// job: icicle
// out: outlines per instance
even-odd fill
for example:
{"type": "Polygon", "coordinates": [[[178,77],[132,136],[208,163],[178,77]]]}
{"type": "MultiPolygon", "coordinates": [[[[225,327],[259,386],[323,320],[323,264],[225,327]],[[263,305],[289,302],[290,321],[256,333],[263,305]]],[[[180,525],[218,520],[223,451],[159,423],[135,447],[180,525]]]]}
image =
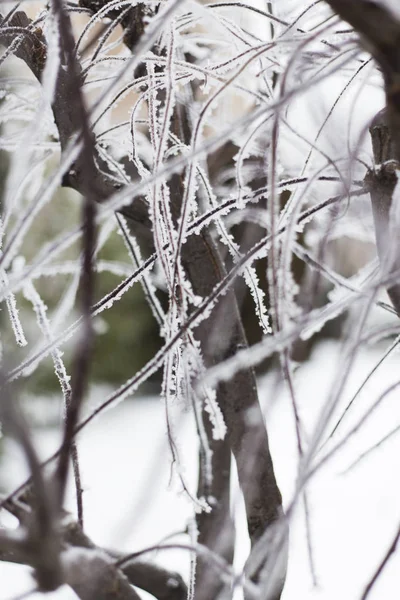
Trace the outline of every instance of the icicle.
{"type": "Polygon", "coordinates": [[[202,424],[201,414],[203,407],[208,414],[212,425],[213,440],[224,440],[227,430],[221,410],[217,402],[215,390],[204,386],[197,389],[193,384],[196,381],[200,380],[206,371],[202,355],[200,342],[196,340],[192,332],[188,332],[188,339],[189,343],[183,348],[182,359],[185,375],[188,381],[188,393],[192,399],[192,402],[199,431],[200,441],[206,452],[206,459],[209,470],[209,476],[211,482],[212,475],[211,464],[212,452],[209,446],[207,438],[204,430],[202,424]]]}
{"type": "Polygon", "coordinates": [[[164,400],[168,440],[172,457],[172,465],[186,495],[193,504],[196,511],[203,511],[204,507],[203,503],[192,494],[186,481],[185,469],[182,460],[178,442],[175,437],[174,426],[171,412],[173,403],[176,398],[178,389],[180,376],[181,352],[179,344],[175,349],[168,353],[164,365],[164,371],[162,389],[162,396],[164,400]]]}
{"type": "Polygon", "coordinates": [[[205,485],[211,488],[213,478],[212,465],[212,451],[210,447],[208,437],[204,427],[203,416],[203,409],[204,403],[202,395],[198,394],[193,384],[197,378],[199,371],[203,373],[205,369],[200,352],[200,345],[191,332],[188,335],[188,344],[183,347],[183,354],[182,361],[184,382],[181,385],[179,390],[182,397],[182,403],[186,406],[191,405],[198,435],[202,456],[202,471],[205,485]]]}

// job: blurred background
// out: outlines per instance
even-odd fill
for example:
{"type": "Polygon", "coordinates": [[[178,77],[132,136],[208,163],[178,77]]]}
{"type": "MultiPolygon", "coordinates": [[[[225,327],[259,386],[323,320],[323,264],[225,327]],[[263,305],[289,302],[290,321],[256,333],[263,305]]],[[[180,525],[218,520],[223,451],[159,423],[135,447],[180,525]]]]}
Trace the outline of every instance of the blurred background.
{"type": "MultiPolygon", "coordinates": [[[[171,475],[171,463],[160,396],[161,372],[157,372],[132,398],[100,419],[78,439],[82,460],[87,531],[97,543],[128,550],[137,549],[172,534],[181,535],[193,515],[192,507],[171,475]]],[[[399,508],[399,490],[392,474],[398,470],[397,451],[375,454],[370,471],[363,466],[353,478],[341,474],[372,442],[380,440],[399,419],[399,403],[393,402],[329,469],[325,470],[310,493],[320,586],[312,585],[304,539],[304,521],[301,514],[293,528],[290,570],[285,598],[355,598],[390,536],[399,508]]],[[[279,179],[286,182],[302,175],[307,161],[314,173],[325,171],[328,155],[358,190],[373,161],[367,125],[385,103],[380,74],[366,55],[358,56],[359,63],[342,66],[322,82],[300,91],[283,113],[279,145],[279,179]]],[[[0,172],[1,212],[6,225],[4,242],[59,163],[60,157],[56,131],[49,110],[41,116],[46,126],[34,158],[22,152],[24,141],[35,131],[41,95],[40,87],[22,61],[9,57],[0,67],[0,128],[0,172]]],[[[342,202],[339,210],[322,211],[297,237],[298,244],[325,265],[333,277],[324,276],[292,254],[293,317],[327,303],[343,291],[343,281],[360,286],[372,273],[376,252],[369,196],[365,195],[342,202]]],[[[74,239],[48,263],[52,245],[79,226],[83,199],[69,188],[59,188],[27,229],[7,273],[10,281],[31,265],[39,265],[32,281],[46,308],[53,335],[57,335],[79,318],[79,239],[74,239]]],[[[62,396],[51,355],[38,364],[31,360],[45,343],[31,299],[20,286],[15,293],[15,306],[2,303],[0,317],[2,346],[8,369],[18,372],[16,383],[41,456],[46,458],[59,444],[63,413],[62,396]],[[18,333],[10,315],[18,316],[24,334],[18,333]]],[[[96,336],[90,387],[86,407],[88,411],[145,365],[161,346],[160,332],[138,282],[94,321],[96,336]]],[[[319,410],[335,385],[343,344],[360,307],[356,302],[338,317],[329,319],[313,336],[297,341],[292,350],[300,412],[306,437],[312,435],[319,410]]],[[[273,358],[258,364],[260,399],[265,411],[277,475],[286,505],[290,502],[297,478],[297,452],[290,398],[281,377],[279,362],[273,358]]],[[[96,301],[104,297],[135,270],[114,216],[99,224],[96,301]]],[[[238,136],[234,135],[223,147],[208,156],[207,167],[218,202],[237,193],[237,156],[248,135],[238,136]]],[[[220,27],[198,25],[190,31],[192,47],[206,35],[207,41],[185,58],[201,66],[228,59],[247,44],[227,44],[220,27]]],[[[102,148],[118,159],[130,154],[119,133],[128,131],[130,113],[139,93],[128,92],[101,123],[102,148]]],[[[260,128],[243,159],[243,188],[257,190],[267,184],[270,127],[260,128]]],[[[229,89],[215,109],[206,130],[209,136],[258,107],[253,97],[229,89]]],[[[337,418],[380,359],[395,333],[369,346],[364,345],[337,410],[337,418]]],[[[272,38],[271,22],[238,6],[231,6],[223,13],[249,45],[272,38]]],[[[177,407],[176,425],[190,487],[195,491],[197,439],[186,407],[177,407]]],[[[17,446],[0,438],[0,493],[11,489],[27,474],[17,446]]],[[[310,72],[330,66],[329,55],[317,43],[298,55],[288,81],[294,88],[306,80],[310,72]]],[[[386,385],[396,381],[398,355],[390,356],[351,416],[350,424],[355,422],[386,385]]],[[[226,224],[243,253],[266,233],[256,221],[244,221],[239,211],[227,217],[226,224]]],[[[240,278],[235,285],[249,343],[259,342],[262,334],[247,287],[240,278]]],[[[343,192],[342,181],[331,180],[302,187],[304,208],[343,192]]],[[[250,6],[263,9],[270,4],[276,16],[290,23],[304,11],[304,3],[296,0],[269,3],[253,0],[250,6]]],[[[387,307],[375,306],[367,325],[378,330],[397,323],[398,318],[387,307]]],[[[324,3],[310,3],[310,11],[297,24],[310,30],[329,16],[324,3]]],[[[214,88],[212,83],[194,81],[192,90],[197,112],[214,88]]],[[[290,62],[297,40],[282,46],[279,64],[270,65],[277,75],[290,62]]],[[[399,578],[395,571],[376,597],[397,600],[398,591],[392,582],[399,578]]],[[[157,268],[151,275],[161,305],[167,310],[167,295],[157,268]]],[[[126,56],[118,28],[110,39],[109,56],[126,56]]],[[[242,74],[239,82],[249,90],[257,90],[260,73],[256,70],[242,74]]],[[[66,370],[70,374],[76,336],[61,346],[66,370]]],[[[188,560],[173,554],[162,564],[188,572],[188,560]]],[[[262,289],[267,293],[267,263],[262,259],[255,265],[262,289]]],[[[288,184],[278,193],[282,210],[290,201],[294,188],[288,184]]],[[[87,15],[73,15],[77,40],[88,21],[87,15]]],[[[350,34],[340,27],[329,33],[329,42],[340,43],[350,34]]],[[[248,540],[239,530],[238,566],[246,555],[248,540]]],[[[18,585],[21,568],[7,565],[9,580],[18,585]]],[[[28,2],[22,5],[33,18],[44,3],[28,2]]],[[[99,89],[94,82],[87,86],[88,104],[95,99],[99,89]]],[[[236,484],[233,509],[239,516],[243,508],[236,484]]],[[[260,198],[251,208],[265,210],[267,200],[260,198]]],[[[74,493],[71,485],[67,505],[74,511],[74,493]]],[[[98,23],[89,33],[87,41],[96,36],[101,27],[98,23]]],[[[8,600],[10,588],[5,586],[0,597],[8,600]]],[[[386,292],[382,289],[378,300],[388,303],[386,292]]],[[[145,128],[137,125],[145,147],[145,128]]],[[[71,598],[71,592],[63,590],[57,597],[71,598]]],[[[147,117],[144,107],[138,118],[147,117]]],[[[226,254],[228,267],[233,260],[226,254]]]]}
{"type": "MultiPolygon", "coordinates": [[[[369,121],[384,103],[379,75],[370,64],[368,77],[355,78],[350,87],[343,91],[353,73],[344,69],[329,78],[329,86],[324,83],[307,90],[291,103],[285,117],[290,127],[283,131],[280,142],[281,180],[298,176],[312,141],[318,146],[311,159],[315,170],[324,160],[320,152],[343,158],[358,144],[363,163],[355,163],[352,177],[361,182],[372,157],[369,135],[365,131],[369,121]],[[323,135],[317,133],[323,125],[323,135]]],[[[114,385],[126,380],[152,357],[161,344],[157,325],[146,302],[141,286],[136,284],[110,309],[95,318],[96,342],[92,371],[93,382],[114,385]]],[[[319,248],[326,265],[343,277],[350,278],[375,256],[375,246],[369,199],[365,196],[349,201],[334,217],[329,213],[320,217],[299,236],[299,242],[310,248],[319,248]]],[[[13,167],[10,155],[35,114],[34,98],[38,103],[40,93],[36,81],[21,61],[11,57],[1,67],[0,76],[7,93],[0,105],[2,136],[0,160],[0,189],[4,198],[8,171],[13,167]],[[29,102],[25,107],[25,122],[19,115],[21,96],[28,91],[29,102]]],[[[41,251],[46,244],[79,224],[81,205],[80,195],[67,188],[60,188],[26,233],[14,269],[20,269],[41,251]]],[[[54,332],[74,321],[78,315],[73,308],[66,310],[68,302],[73,304],[71,289],[77,286],[76,260],[79,255],[79,243],[74,243],[58,256],[55,265],[44,268],[34,284],[47,307],[54,332]]],[[[123,239],[112,223],[103,225],[104,242],[99,249],[96,300],[100,299],[133,270],[123,239]]],[[[305,311],[325,303],[333,285],[294,255],[292,268],[298,308],[305,311]]],[[[46,136],[47,150],[27,172],[18,190],[18,207],[10,217],[9,227],[32,200],[41,180],[49,176],[59,160],[56,132],[46,136]]],[[[233,139],[207,158],[210,178],[221,199],[235,192],[235,158],[240,148],[233,139]]],[[[20,292],[17,297],[18,311],[29,343],[25,349],[15,348],[10,321],[2,311],[3,346],[16,349],[7,360],[18,363],[28,355],[40,336],[31,304],[20,292]]],[[[24,380],[23,392],[48,395],[58,393],[59,386],[50,356],[24,380]]],[[[258,152],[244,160],[248,180],[244,183],[253,190],[267,184],[266,143],[257,138],[258,152]]],[[[229,8],[229,18],[249,34],[264,40],[271,34],[270,23],[250,11],[229,8]]],[[[248,338],[251,344],[260,340],[262,333],[253,309],[252,300],[244,282],[239,278],[236,287],[248,338]]],[[[214,122],[218,124],[218,118],[232,120],[256,108],[249,98],[229,91],[217,107],[214,122]]],[[[328,322],[311,341],[296,344],[293,350],[295,361],[305,361],[314,342],[325,338],[339,338],[345,315],[328,322]]],[[[263,227],[233,218],[231,231],[244,252],[263,236],[263,227]]],[[[109,114],[107,124],[111,127],[124,122],[138,95],[130,91],[109,114]]],[[[307,204],[340,192],[340,184],[317,183],[307,191],[307,204]]],[[[301,5],[294,1],[273,6],[276,15],[289,21],[301,5]]],[[[191,60],[206,64],[209,58],[216,59],[216,51],[222,57],[232,51],[221,43],[220,47],[203,48],[203,57],[191,60]]],[[[262,288],[267,291],[266,261],[260,260],[256,267],[262,288]]],[[[80,14],[73,17],[77,39],[90,18],[80,14]]],[[[304,22],[309,26],[320,21],[322,12],[311,11],[304,22]]],[[[25,8],[30,16],[37,15],[42,5],[38,2],[29,2],[25,8]]],[[[145,392],[158,390],[160,372],[146,386],[145,392]]],[[[124,53],[123,44],[117,43],[108,54],[117,56],[124,53]]],[[[66,365],[69,364],[73,343],[68,343],[64,348],[66,365]]],[[[282,209],[291,196],[291,191],[284,190],[280,198],[282,209]]],[[[194,92],[203,102],[208,93],[195,86],[194,92]]],[[[167,299],[159,283],[158,293],[161,303],[166,307],[167,299]]],[[[88,86],[88,103],[96,96],[95,86],[88,86]]],[[[261,374],[274,364],[267,360],[258,369],[261,374]]],[[[92,29],[88,39],[98,36],[99,24],[92,29]]],[[[110,40],[117,42],[122,30],[116,29],[110,40]]],[[[300,68],[303,77],[307,71],[307,55],[300,68]]],[[[265,208],[266,200],[261,199],[255,207],[265,208]]],[[[253,86],[250,75],[246,74],[246,86],[253,86]]],[[[391,319],[390,315],[382,314],[376,318],[391,319]]],[[[213,32],[217,39],[222,36],[218,30],[213,32]]],[[[262,0],[253,5],[264,7],[262,0]]]]}

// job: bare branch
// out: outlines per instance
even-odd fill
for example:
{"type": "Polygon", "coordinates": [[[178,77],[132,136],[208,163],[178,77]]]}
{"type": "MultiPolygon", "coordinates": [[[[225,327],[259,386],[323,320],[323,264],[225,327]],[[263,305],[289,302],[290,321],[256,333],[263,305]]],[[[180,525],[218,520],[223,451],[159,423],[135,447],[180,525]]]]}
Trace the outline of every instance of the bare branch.
{"type": "Polygon", "coordinates": [[[61,558],[66,582],[75,592],[81,600],[140,600],[140,596],[135,591],[128,580],[115,565],[113,560],[105,553],[97,549],[93,549],[70,547],[63,552],[61,558]]]}
{"type": "Polygon", "coordinates": [[[400,162],[400,94],[399,90],[400,76],[400,20],[384,5],[373,0],[326,0],[331,7],[341,18],[345,20],[360,34],[362,42],[368,51],[373,55],[382,71],[384,80],[387,104],[387,117],[393,140],[396,161],[400,162]]]}
{"type": "MultiPolygon", "coordinates": [[[[25,553],[31,556],[31,563],[35,570],[39,588],[45,591],[51,591],[57,589],[63,581],[59,556],[60,548],[60,542],[55,525],[55,510],[53,492],[45,481],[39,460],[31,440],[29,431],[20,412],[17,407],[15,399],[12,399],[9,387],[4,381],[4,377],[1,373],[1,391],[0,414],[1,421],[6,429],[11,433],[24,452],[32,477],[32,487],[35,499],[33,506],[32,518],[26,522],[28,526],[25,545],[25,553]]],[[[11,549],[11,551],[18,550],[18,546],[11,544],[14,538],[10,537],[8,546],[6,536],[4,550],[11,549]]]]}
{"type": "MultiPolygon", "coordinates": [[[[74,49],[75,45],[70,18],[63,4],[63,0],[53,0],[53,10],[59,28],[61,60],[59,68],[58,79],[62,77],[61,73],[69,73],[68,90],[63,89],[74,101],[75,124],[82,137],[83,149],[78,160],[79,167],[85,175],[82,179],[82,192],[84,196],[84,201],[82,215],[84,234],[83,239],[83,254],[81,278],[83,330],[77,347],[74,366],[71,395],[66,407],[66,418],[64,436],[56,476],[58,485],[59,501],[61,507],[65,491],[71,451],[75,457],[74,469],[80,479],[73,439],[73,432],[78,421],[80,409],[83,399],[89,371],[93,338],[92,324],[90,310],[93,301],[94,283],[93,265],[92,265],[95,243],[96,193],[91,184],[91,180],[98,172],[95,162],[96,151],[94,138],[90,125],[81,88],[80,67],[75,55],[74,49]]],[[[78,484],[78,505],[80,509],[80,520],[82,523],[82,504],[80,487],[78,484]]],[[[68,134],[77,133],[72,128],[68,134]]]]}
{"type": "Polygon", "coordinates": [[[400,538],[400,527],[398,527],[394,537],[388,549],[375,572],[366,587],[362,595],[361,600],[367,600],[367,599],[375,584],[387,565],[390,559],[396,550],[398,542],[400,538]]]}

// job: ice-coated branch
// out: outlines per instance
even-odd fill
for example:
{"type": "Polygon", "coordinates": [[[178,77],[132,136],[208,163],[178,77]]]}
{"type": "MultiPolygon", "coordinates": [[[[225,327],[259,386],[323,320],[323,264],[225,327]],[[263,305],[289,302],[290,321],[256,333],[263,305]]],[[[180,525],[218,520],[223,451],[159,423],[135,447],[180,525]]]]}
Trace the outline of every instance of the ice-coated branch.
{"type": "Polygon", "coordinates": [[[79,547],[93,550],[97,548],[103,554],[104,552],[116,562],[121,563],[121,569],[132,585],[146,591],[154,596],[158,600],[185,600],[187,595],[187,588],[181,576],[177,573],[148,562],[139,560],[129,560],[123,563],[124,554],[113,550],[105,550],[96,547],[89,537],[83,532],[79,524],[73,520],[69,520],[63,529],[63,539],[65,543],[73,547],[79,547]]]}
{"type": "MultiPolygon", "coordinates": [[[[398,234],[395,230],[398,226],[396,215],[399,209],[395,206],[399,199],[396,192],[396,202],[392,202],[398,179],[396,172],[400,161],[400,19],[385,6],[377,1],[367,0],[326,0],[332,9],[352,26],[360,36],[362,44],[374,57],[383,74],[386,98],[386,107],[376,115],[371,124],[370,129],[375,165],[375,169],[367,173],[366,182],[370,189],[378,254],[381,262],[381,266],[385,276],[398,271],[400,262],[397,257],[399,253],[395,247],[398,234]]],[[[398,314],[400,315],[400,284],[390,285],[387,291],[398,314]]]]}
{"type": "Polygon", "coordinates": [[[353,27],[360,36],[362,44],[373,56],[381,69],[384,78],[387,108],[387,120],[393,140],[394,150],[394,158],[400,162],[400,19],[394,14],[382,3],[371,0],[326,0],[333,10],[353,27]]]}
{"type": "MultiPolygon", "coordinates": [[[[398,180],[396,171],[398,164],[394,159],[395,150],[390,130],[388,126],[386,109],[378,113],[371,124],[370,131],[376,166],[374,170],[369,170],[366,176],[366,182],[369,188],[372,206],[377,248],[384,277],[399,272],[400,263],[396,241],[397,237],[394,230],[396,225],[393,215],[392,207],[399,200],[398,195],[394,196],[398,180]],[[383,159],[380,163],[378,159],[383,159]]],[[[400,316],[400,285],[396,283],[387,288],[387,292],[398,315],[400,316]]]]}
{"type": "MultiPolygon", "coordinates": [[[[253,546],[271,525],[280,519],[282,508],[281,495],[277,485],[270,453],[267,433],[257,393],[254,372],[249,368],[245,368],[217,386],[217,398],[227,429],[226,441],[212,441],[214,447],[215,485],[208,493],[216,499],[215,509],[210,516],[202,516],[201,541],[213,549],[231,526],[229,515],[229,461],[231,450],[236,460],[240,484],[245,500],[248,528],[253,546]]],[[[239,348],[248,347],[234,291],[229,290],[207,318],[203,319],[194,334],[200,342],[206,368],[210,368],[236,354],[239,348]]],[[[218,248],[211,235],[206,229],[198,235],[189,237],[182,246],[180,258],[195,295],[205,299],[212,296],[225,279],[226,270],[218,248]]],[[[17,11],[0,29],[0,42],[9,47],[18,39],[16,55],[23,59],[40,82],[46,62],[46,41],[40,29],[29,35],[32,23],[23,12],[17,11]]],[[[99,202],[106,200],[118,189],[118,182],[93,147],[91,164],[85,164],[85,153],[81,153],[64,179],[64,184],[75,188],[84,195],[88,187],[99,202]]],[[[59,69],[52,105],[55,122],[59,133],[61,149],[65,151],[72,137],[82,142],[82,123],[71,99],[74,95],[74,81],[68,69],[59,69]]],[[[150,237],[151,229],[146,203],[136,198],[134,205],[124,211],[136,235],[150,237]]],[[[170,180],[172,211],[177,219],[181,212],[182,191],[181,176],[172,176],[170,180]]],[[[176,112],[175,119],[178,128],[186,125],[184,118],[176,112]]],[[[227,547],[222,552],[231,553],[232,540],[227,535],[227,547]]],[[[81,559],[91,563],[92,555],[88,555],[81,559]]],[[[73,554],[67,559],[74,565],[73,554]]],[[[126,38],[128,46],[133,47],[130,39],[126,38]]],[[[94,2],[96,8],[104,3],[94,2]]]]}
{"type": "MultiPolygon", "coordinates": [[[[93,333],[90,309],[93,300],[94,284],[93,258],[96,234],[95,220],[96,214],[96,192],[92,188],[90,178],[98,171],[95,161],[96,152],[95,139],[91,128],[81,87],[81,77],[80,66],[74,51],[75,44],[70,17],[61,0],[53,0],[51,5],[58,30],[60,45],[60,63],[57,75],[57,81],[63,72],[68,73],[69,95],[73,100],[77,131],[82,138],[82,151],[77,159],[83,172],[82,191],[84,197],[82,211],[83,230],[81,280],[82,297],[81,306],[83,325],[82,333],[75,351],[71,392],[66,403],[65,425],[61,450],[56,472],[59,505],[62,505],[67,480],[70,457],[75,457],[75,470],[79,472],[73,432],[78,420],[87,382],[92,354],[93,340],[93,333]]],[[[80,520],[82,523],[82,504],[79,500],[80,512],[80,520]]],[[[78,490],[78,501],[82,491],[78,490]]]]}
{"type": "MultiPolygon", "coordinates": [[[[229,503],[229,450],[233,453],[237,466],[239,481],[245,501],[248,529],[252,544],[281,516],[282,501],[276,480],[269,448],[268,437],[258,398],[254,372],[250,369],[245,369],[219,385],[216,390],[218,403],[227,428],[226,441],[210,440],[214,454],[213,462],[214,476],[213,487],[209,492],[217,499],[211,515],[201,515],[198,520],[200,531],[199,541],[229,560],[234,535],[227,510],[229,503]]],[[[238,349],[248,345],[234,291],[230,289],[213,310],[208,318],[202,321],[194,333],[201,343],[205,366],[209,368],[235,354],[238,349]]],[[[204,229],[199,235],[189,237],[181,250],[181,259],[195,294],[206,299],[223,280],[226,272],[219,250],[208,230],[204,229]]],[[[172,209],[176,214],[180,214],[183,191],[178,177],[171,179],[171,193],[172,209]]],[[[196,600],[201,600],[214,591],[207,577],[206,566],[198,562],[203,580],[196,588],[196,600]]],[[[181,129],[185,130],[185,115],[180,114],[181,129]]],[[[200,492],[202,487],[200,478],[200,492]]]]}
{"type": "MultiPolygon", "coordinates": [[[[363,44],[376,60],[383,74],[386,98],[386,107],[377,114],[371,123],[370,130],[375,168],[367,173],[366,182],[370,190],[377,248],[384,276],[399,273],[400,263],[400,255],[398,242],[400,225],[399,212],[400,199],[398,177],[400,158],[400,19],[381,3],[369,0],[326,0],[332,9],[352,26],[360,36],[363,44]]],[[[398,528],[391,544],[365,588],[361,600],[366,600],[397,546],[399,538],[398,528]]],[[[387,291],[395,309],[400,317],[400,284],[397,276],[394,283],[388,286],[387,291]]]]}
{"type": "MultiPolygon", "coordinates": [[[[0,44],[6,46],[7,51],[22,59],[38,80],[42,83],[47,54],[47,43],[41,28],[34,28],[35,23],[22,11],[16,11],[7,21],[0,12],[0,44]]],[[[121,186],[110,171],[108,166],[93,147],[93,161],[87,162],[85,152],[81,152],[74,164],[64,176],[63,185],[73,188],[83,195],[90,189],[97,202],[102,202],[109,198],[121,186]]],[[[51,106],[58,131],[61,150],[65,152],[73,136],[81,132],[82,113],[76,109],[75,102],[71,101],[74,96],[76,84],[76,77],[81,77],[80,71],[71,78],[71,69],[59,69],[51,106]]],[[[134,204],[123,210],[131,220],[135,221],[135,225],[142,237],[150,237],[150,225],[146,203],[142,198],[136,198],[134,204]]]]}

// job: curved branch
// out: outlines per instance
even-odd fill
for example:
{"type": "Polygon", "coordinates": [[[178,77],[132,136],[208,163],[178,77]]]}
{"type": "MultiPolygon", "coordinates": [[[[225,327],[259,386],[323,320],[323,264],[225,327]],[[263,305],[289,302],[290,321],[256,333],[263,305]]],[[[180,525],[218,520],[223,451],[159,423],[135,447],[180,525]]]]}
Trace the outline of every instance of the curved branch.
{"type": "Polygon", "coordinates": [[[384,79],[387,105],[387,117],[393,140],[396,160],[400,162],[400,20],[384,5],[372,0],[325,0],[337,14],[357,31],[366,50],[370,52],[377,62],[382,71],[384,79]]]}
{"type": "MultiPolygon", "coordinates": [[[[374,158],[377,168],[367,174],[366,181],[370,191],[374,220],[376,240],[378,253],[385,276],[396,272],[400,267],[397,248],[393,248],[393,226],[391,211],[393,195],[398,179],[396,172],[400,162],[400,20],[384,5],[372,0],[326,0],[334,11],[357,31],[363,44],[376,60],[383,74],[386,97],[386,108],[379,112],[372,121],[370,129],[374,158]]],[[[388,294],[399,316],[400,316],[400,284],[395,283],[388,288],[388,294]]]]}
{"type": "MultiPolygon", "coordinates": [[[[41,28],[37,28],[32,32],[32,22],[23,11],[17,11],[9,19],[6,26],[0,25],[0,44],[8,47],[16,43],[13,54],[24,61],[36,78],[41,82],[46,61],[47,51],[47,44],[41,28]]],[[[93,161],[88,162],[85,152],[81,153],[73,167],[63,178],[63,185],[74,189],[85,196],[88,190],[93,194],[97,202],[104,202],[123,185],[116,182],[113,175],[99,155],[93,143],[92,152],[93,161]]],[[[73,135],[81,132],[82,115],[76,108],[75,102],[71,102],[76,85],[76,78],[81,76],[80,72],[75,73],[75,77],[71,77],[71,69],[59,69],[52,106],[52,110],[59,135],[61,150],[65,150],[73,135]]],[[[151,236],[151,225],[149,220],[147,206],[143,198],[136,198],[134,205],[124,208],[121,212],[134,222],[141,236],[148,240],[151,236]]],[[[5,21],[3,16],[0,12],[0,22],[5,21]]]]}

